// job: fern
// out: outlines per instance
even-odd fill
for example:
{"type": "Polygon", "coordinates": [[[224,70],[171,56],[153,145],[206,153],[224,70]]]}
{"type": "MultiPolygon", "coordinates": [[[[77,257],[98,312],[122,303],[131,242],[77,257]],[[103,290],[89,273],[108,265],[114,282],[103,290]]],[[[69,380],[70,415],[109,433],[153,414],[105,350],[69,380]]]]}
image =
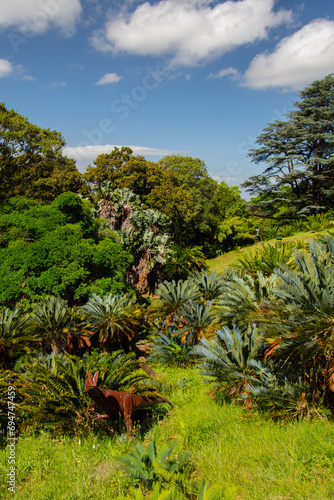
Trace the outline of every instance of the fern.
{"type": "Polygon", "coordinates": [[[64,355],[59,357],[52,355],[42,360],[40,356],[28,358],[20,367],[21,378],[26,384],[24,404],[29,416],[24,423],[24,428],[29,429],[48,428],[57,433],[64,433],[85,432],[90,424],[85,421],[86,410],[91,406],[91,401],[84,389],[87,370],[91,371],[100,370],[100,376],[99,385],[103,388],[109,388],[120,391],[128,391],[144,395],[155,393],[155,389],[143,383],[149,378],[139,367],[138,361],[134,359],[134,354],[125,354],[119,351],[111,354],[95,352],[91,355],[87,353],[80,359],[74,356],[64,355]]]}

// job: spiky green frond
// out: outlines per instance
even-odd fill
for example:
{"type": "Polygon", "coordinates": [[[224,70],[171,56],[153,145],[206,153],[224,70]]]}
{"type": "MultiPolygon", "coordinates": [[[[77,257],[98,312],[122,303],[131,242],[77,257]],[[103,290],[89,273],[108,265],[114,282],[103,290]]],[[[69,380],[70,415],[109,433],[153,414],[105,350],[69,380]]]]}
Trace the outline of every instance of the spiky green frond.
{"type": "Polygon", "coordinates": [[[226,280],[224,275],[215,271],[211,272],[205,271],[200,272],[196,272],[192,275],[190,279],[194,281],[198,288],[198,297],[202,297],[204,300],[208,300],[213,301],[218,299],[222,295],[223,291],[223,287],[226,280]]]}
{"type": "Polygon", "coordinates": [[[156,337],[154,338],[152,350],[148,359],[150,361],[167,365],[172,366],[186,367],[193,364],[197,359],[195,355],[193,355],[193,346],[188,342],[188,338],[182,339],[178,330],[170,329],[169,332],[169,336],[161,333],[156,337]]]}
{"type": "Polygon", "coordinates": [[[261,272],[266,276],[271,275],[279,263],[284,263],[290,266],[294,266],[294,246],[293,242],[277,242],[274,244],[264,244],[253,252],[243,253],[238,259],[236,266],[238,268],[246,270],[249,274],[254,274],[257,272],[261,272]]]}
{"type": "Polygon", "coordinates": [[[209,330],[211,335],[215,330],[215,326],[218,322],[218,318],[214,314],[212,304],[211,302],[197,304],[190,299],[179,312],[180,321],[182,321],[184,325],[182,329],[180,329],[180,333],[184,333],[190,345],[196,345],[202,337],[207,335],[209,330]]]}
{"type": "Polygon", "coordinates": [[[223,318],[230,322],[242,322],[244,325],[248,323],[251,313],[256,310],[258,304],[268,299],[272,294],[272,292],[276,285],[277,277],[273,275],[266,277],[261,272],[257,272],[254,277],[244,272],[240,272],[231,268],[225,272],[226,279],[222,288],[222,293],[217,301],[217,312],[221,318],[223,318]]]}
{"type": "Polygon", "coordinates": [[[100,369],[99,387],[122,391],[128,391],[145,395],[155,391],[148,386],[141,383],[149,379],[145,372],[140,369],[139,362],[135,359],[133,354],[125,354],[119,351],[111,354],[94,352],[93,354],[86,353],[82,359],[70,355],[57,356],[51,355],[42,360],[40,356],[28,358],[20,367],[21,377],[27,384],[25,403],[30,415],[25,423],[26,427],[32,428],[47,427],[56,432],[67,432],[84,431],[86,424],[85,415],[87,410],[91,405],[91,401],[84,389],[87,370],[94,372],[100,369]]]}
{"type": "Polygon", "coordinates": [[[102,298],[94,294],[89,300],[80,310],[86,318],[86,327],[98,335],[101,343],[106,346],[117,345],[122,347],[122,338],[126,340],[131,340],[134,336],[136,329],[140,323],[142,315],[141,308],[132,294],[125,294],[121,296],[117,295],[109,295],[102,298]]]}
{"type": "Polygon", "coordinates": [[[148,443],[146,449],[140,442],[135,446],[134,450],[123,456],[118,459],[125,469],[126,473],[132,477],[140,480],[144,485],[153,487],[153,483],[163,480],[167,484],[173,484],[178,483],[181,478],[178,474],[183,471],[187,465],[190,454],[188,452],[184,452],[172,458],[171,456],[174,452],[180,441],[176,439],[168,443],[159,450],[157,449],[155,437],[153,436],[148,443]]]}
{"type": "Polygon", "coordinates": [[[198,293],[198,288],[192,281],[181,281],[175,282],[174,280],[171,282],[165,281],[159,285],[155,292],[159,296],[159,300],[154,303],[149,310],[149,316],[152,318],[171,318],[180,310],[183,305],[191,299],[195,299],[198,293]]]}
{"type": "Polygon", "coordinates": [[[8,369],[12,358],[14,358],[23,352],[31,350],[32,345],[40,340],[40,335],[36,332],[31,332],[26,328],[28,317],[28,315],[22,313],[19,307],[16,307],[13,312],[8,309],[0,310],[0,368],[4,369],[8,369]]]}
{"type": "Polygon", "coordinates": [[[50,343],[52,348],[56,354],[66,351],[67,347],[67,339],[70,332],[77,332],[79,323],[75,310],[69,307],[67,301],[59,297],[52,296],[42,297],[39,302],[34,304],[32,312],[29,317],[27,323],[27,327],[30,332],[41,337],[44,344],[50,343]]]}
{"type": "Polygon", "coordinates": [[[246,332],[242,334],[236,325],[232,331],[227,326],[216,332],[217,336],[213,340],[201,339],[201,345],[194,347],[194,352],[204,358],[199,366],[201,373],[215,382],[215,391],[221,392],[224,396],[236,400],[246,391],[250,383],[255,382],[266,376],[267,376],[267,369],[257,358],[262,347],[256,327],[253,324],[246,332]]]}

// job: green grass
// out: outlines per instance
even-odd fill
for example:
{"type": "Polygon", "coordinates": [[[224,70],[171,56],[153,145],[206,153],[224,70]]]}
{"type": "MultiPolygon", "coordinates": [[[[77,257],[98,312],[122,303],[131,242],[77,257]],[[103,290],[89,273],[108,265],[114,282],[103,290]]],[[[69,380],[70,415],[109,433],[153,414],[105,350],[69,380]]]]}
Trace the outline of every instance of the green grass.
{"type": "MultiPolygon", "coordinates": [[[[334,500],[334,427],[332,423],[322,421],[298,422],[282,425],[269,421],[238,406],[228,405],[218,406],[207,394],[209,387],[195,369],[157,369],[161,376],[161,392],[172,401],[175,407],[167,417],[154,427],[158,448],[175,437],[181,437],[181,449],[190,451],[193,468],[192,479],[197,480],[203,477],[211,484],[217,483],[237,488],[236,500],[334,500]]],[[[43,434],[38,437],[20,437],[16,445],[17,488],[15,498],[20,500],[79,499],[108,499],[129,500],[135,498],[134,489],[138,485],[134,480],[125,476],[116,459],[131,448],[132,443],[112,438],[78,440],[66,438],[53,439],[43,434]]],[[[8,468],[6,458],[8,453],[1,449],[0,473],[7,474],[8,468]]],[[[12,498],[12,493],[8,493],[3,482],[0,495],[4,499],[12,498]]]]}
{"type": "MultiPolygon", "coordinates": [[[[274,244],[279,240],[273,239],[263,242],[258,242],[252,245],[233,250],[213,259],[208,259],[206,262],[209,267],[209,271],[214,271],[223,272],[226,268],[231,266],[235,264],[242,253],[247,252],[254,252],[255,249],[260,247],[263,243],[268,244],[274,244]]],[[[328,230],[324,230],[319,232],[305,231],[296,233],[292,236],[286,237],[278,241],[287,241],[308,240],[319,236],[323,236],[328,234],[328,230]]]]}

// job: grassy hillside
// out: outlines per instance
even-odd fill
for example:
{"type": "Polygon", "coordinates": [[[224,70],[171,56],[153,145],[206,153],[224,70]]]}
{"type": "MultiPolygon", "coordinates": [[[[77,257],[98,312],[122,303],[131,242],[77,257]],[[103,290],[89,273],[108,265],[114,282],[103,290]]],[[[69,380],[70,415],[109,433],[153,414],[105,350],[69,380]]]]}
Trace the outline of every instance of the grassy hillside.
{"type": "MultiPolygon", "coordinates": [[[[247,252],[254,252],[255,249],[260,247],[264,243],[258,241],[256,244],[245,247],[238,249],[233,250],[213,259],[206,260],[210,270],[213,271],[223,272],[227,267],[231,266],[237,262],[238,258],[242,253],[247,252]]],[[[323,230],[325,231],[315,232],[310,231],[304,232],[299,232],[289,237],[283,238],[279,241],[289,241],[308,240],[319,236],[328,234],[328,230],[323,230]]],[[[265,243],[274,244],[279,240],[275,239],[264,242],[265,243]]]]}
{"type": "MultiPolygon", "coordinates": [[[[174,438],[180,438],[179,451],[189,450],[192,469],[184,477],[184,484],[204,478],[211,485],[217,483],[226,489],[226,495],[218,498],[241,500],[334,500],[334,454],[332,444],[334,440],[334,426],[326,421],[296,422],[284,425],[265,420],[241,407],[229,405],[218,406],[206,393],[210,387],[198,373],[198,369],[158,369],[160,376],[161,392],[173,402],[174,408],[166,418],[154,427],[158,450],[174,438]]],[[[37,437],[30,436],[20,437],[16,445],[17,461],[17,487],[15,496],[17,500],[86,499],[102,500],[109,499],[127,500],[150,498],[141,496],[138,480],[127,477],[117,461],[118,457],[131,449],[135,444],[119,438],[87,439],[70,438],[53,439],[44,434],[37,437]]],[[[0,470],[3,475],[7,473],[7,451],[1,450],[0,470]]],[[[2,482],[0,496],[5,499],[12,498],[12,493],[8,492],[2,482]]],[[[144,444],[150,438],[146,435],[144,444]]],[[[197,495],[188,498],[197,499],[197,495]]]]}

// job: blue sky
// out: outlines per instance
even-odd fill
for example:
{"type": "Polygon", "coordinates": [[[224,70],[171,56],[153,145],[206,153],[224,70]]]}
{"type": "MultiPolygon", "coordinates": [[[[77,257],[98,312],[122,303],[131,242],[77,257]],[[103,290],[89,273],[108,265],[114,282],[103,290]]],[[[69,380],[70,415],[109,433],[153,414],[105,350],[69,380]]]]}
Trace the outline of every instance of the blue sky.
{"type": "Polygon", "coordinates": [[[262,172],[264,167],[249,163],[247,152],[262,129],[271,121],[283,118],[298,98],[298,91],[313,81],[334,71],[334,0],[233,0],[223,1],[191,0],[162,0],[146,2],[133,0],[1,0],[0,17],[0,77],[1,101],[25,116],[33,123],[62,132],[66,142],[65,154],[76,159],[78,168],[82,171],[101,153],[111,151],[115,145],[132,147],[135,153],[155,161],[167,154],[181,154],[200,158],[206,163],[210,176],[236,186],[250,176],[262,172]]]}

